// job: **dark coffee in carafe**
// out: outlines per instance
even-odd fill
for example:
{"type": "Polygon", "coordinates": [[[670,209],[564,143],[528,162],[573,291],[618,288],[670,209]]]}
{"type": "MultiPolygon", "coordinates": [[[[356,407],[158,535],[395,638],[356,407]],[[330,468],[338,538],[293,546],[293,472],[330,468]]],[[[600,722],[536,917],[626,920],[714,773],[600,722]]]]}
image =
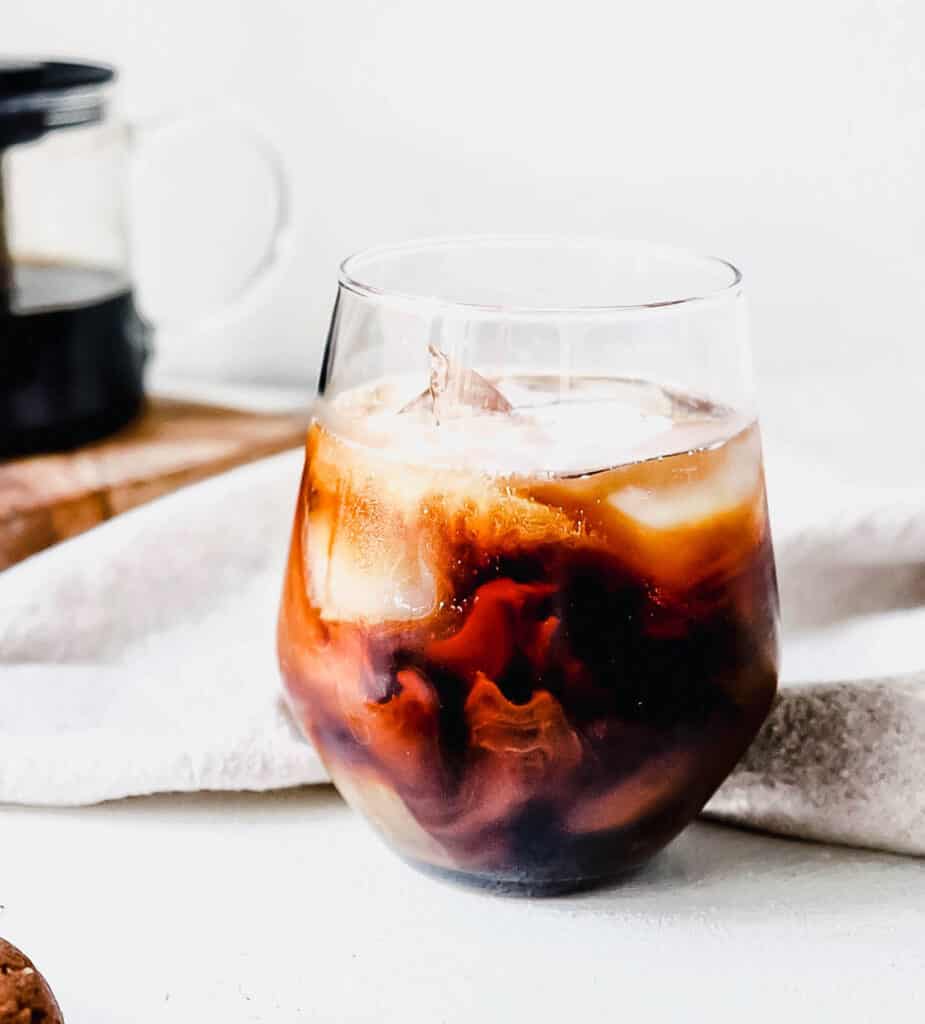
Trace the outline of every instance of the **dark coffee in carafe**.
{"type": "Polygon", "coordinates": [[[0,457],[50,450],[65,450],[108,434],[127,423],[138,412],[142,399],[142,372],[147,349],[147,329],[137,311],[129,282],[116,272],[85,266],[21,261],[8,267],[7,286],[0,294],[0,457]]]}

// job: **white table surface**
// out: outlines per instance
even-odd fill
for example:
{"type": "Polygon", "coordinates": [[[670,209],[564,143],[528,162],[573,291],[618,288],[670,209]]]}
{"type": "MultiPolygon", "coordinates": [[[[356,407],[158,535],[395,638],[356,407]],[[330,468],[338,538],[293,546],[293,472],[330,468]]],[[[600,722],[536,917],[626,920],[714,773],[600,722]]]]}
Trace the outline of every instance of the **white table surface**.
{"type": "Polygon", "coordinates": [[[392,855],[327,786],[263,795],[159,796],[81,809],[3,808],[0,932],[23,946],[53,983],[69,1024],[181,1022],[330,1021],[424,1022],[624,1020],[658,1022],[917,1020],[925,1009],[925,867],[920,861],[766,837],[704,823],[695,824],[646,870],[621,888],[543,901],[499,897],[457,888],[419,875],[392,855]]]}

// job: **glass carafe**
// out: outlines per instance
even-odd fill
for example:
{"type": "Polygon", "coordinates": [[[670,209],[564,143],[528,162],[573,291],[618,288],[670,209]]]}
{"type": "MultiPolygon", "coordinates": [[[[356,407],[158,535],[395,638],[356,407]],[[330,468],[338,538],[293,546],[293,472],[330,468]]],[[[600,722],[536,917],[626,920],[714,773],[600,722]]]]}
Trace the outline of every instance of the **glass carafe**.
{"type": "MultiPolygon", "coordinates": [[[[138,312],[130,259],[130,228],[126,195],[134,132],[112,112],[113,69],[104,65],[45,61],[0,61],[0,456],[72,448],[117,430],[138,412],[143,398],[143,369],[149,350],[150,325],[138,312]]],[[[285,220],[285,186],[274,157],[261,145],[278,187],[278,220],[260,272],[266,272],[279,252],[275,243],[285,220]]]]}

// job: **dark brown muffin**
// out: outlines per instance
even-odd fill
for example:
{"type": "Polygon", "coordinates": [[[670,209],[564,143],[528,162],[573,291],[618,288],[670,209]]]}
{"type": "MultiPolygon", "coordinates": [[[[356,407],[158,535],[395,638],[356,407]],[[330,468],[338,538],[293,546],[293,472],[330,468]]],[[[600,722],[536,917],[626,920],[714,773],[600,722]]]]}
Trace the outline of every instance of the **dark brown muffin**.
{"type": "Polygon", "coordinates": [[[29,959],[15,947],[0,938],[0,1024],[63,1024],[63,1017],[51,989],[29,959]]]}

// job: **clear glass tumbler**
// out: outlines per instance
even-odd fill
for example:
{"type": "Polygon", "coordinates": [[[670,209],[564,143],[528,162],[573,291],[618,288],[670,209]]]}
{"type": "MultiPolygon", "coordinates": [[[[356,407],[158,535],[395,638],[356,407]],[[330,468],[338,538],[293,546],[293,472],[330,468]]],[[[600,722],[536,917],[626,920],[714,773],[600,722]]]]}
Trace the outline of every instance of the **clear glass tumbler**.
{"type": "Polygon", "coordinates": [[[290,706],[342,792],[404,857],[420,867],[469,882],[521,893],[561,892],[613,880],[659,851],[697,814],[746,749],[771,706],[777,683],[777,596],[739,271],[726,262],[648,243],[490,237],[437,241],[371,250],[343,263],[297,507],[279,623],[279,656],[290,706]]]}

